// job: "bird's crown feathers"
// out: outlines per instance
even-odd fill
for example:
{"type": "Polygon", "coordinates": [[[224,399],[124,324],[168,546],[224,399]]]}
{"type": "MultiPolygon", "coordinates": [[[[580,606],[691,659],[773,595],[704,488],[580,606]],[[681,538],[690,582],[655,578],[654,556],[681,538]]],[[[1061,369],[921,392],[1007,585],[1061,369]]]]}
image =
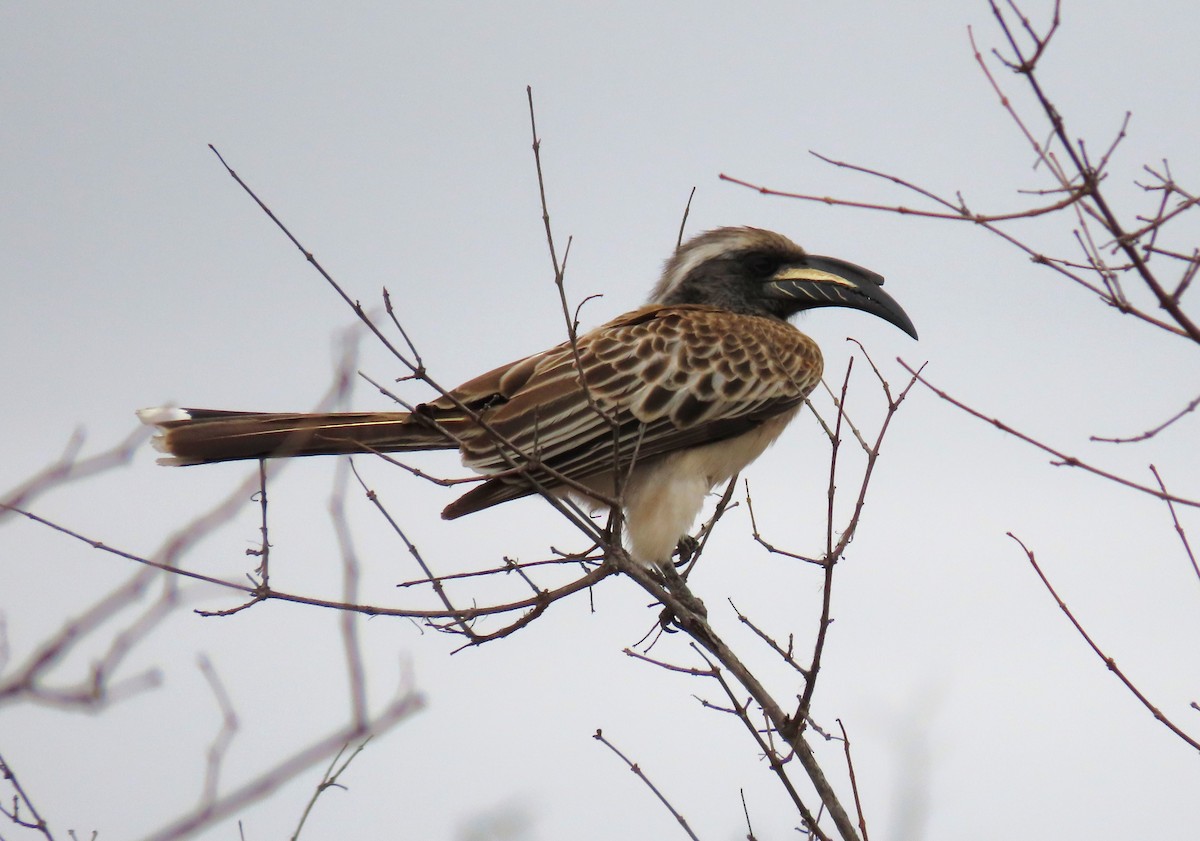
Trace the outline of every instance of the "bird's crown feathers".
{"type": "Polygon", "coordinates": [[[772,269],[784,263],[804,259],[805,251],[787,237],[771,231],[750,227],[724,227],[705,232],[683,243],[666,264],[648,302],[662,304],[685,303],[707,303],[706,297],[712,296],[714,304],[722,298],[723,287],[753,275],[766,275],[772,269]]]}

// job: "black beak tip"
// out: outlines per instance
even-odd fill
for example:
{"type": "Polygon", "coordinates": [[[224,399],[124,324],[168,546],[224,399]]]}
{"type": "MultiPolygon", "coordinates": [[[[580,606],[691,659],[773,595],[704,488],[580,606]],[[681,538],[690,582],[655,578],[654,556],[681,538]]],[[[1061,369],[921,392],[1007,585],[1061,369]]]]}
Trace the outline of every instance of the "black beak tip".
{"type": "Polygon", "coordinates": [[[919,339],[918,333],[911,319],[902,307],[889,295],[876,286],[873,291],[869,293],[871,300],[870,311],[899,328],[915,340],[919,339]]]}

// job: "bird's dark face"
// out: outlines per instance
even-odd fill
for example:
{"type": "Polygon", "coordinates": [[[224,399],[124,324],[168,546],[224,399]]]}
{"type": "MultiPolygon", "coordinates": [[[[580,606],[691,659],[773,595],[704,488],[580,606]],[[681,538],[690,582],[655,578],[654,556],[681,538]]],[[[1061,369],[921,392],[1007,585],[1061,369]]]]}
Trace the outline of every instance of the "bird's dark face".
{"type": "Polygon", "coordinates": [[[910,319],[897,302],[882,289],[883,276],[859,266],[836,258],[811,255],[782,235],[755,228],[724,228],[704,233],[684,244],[668,263],[651,300],[661,304],[705,304],[737,312],[786,319],[803,310],[827,306],[848,307],[877,315],[915,338],[917,333],[910,319]]]}

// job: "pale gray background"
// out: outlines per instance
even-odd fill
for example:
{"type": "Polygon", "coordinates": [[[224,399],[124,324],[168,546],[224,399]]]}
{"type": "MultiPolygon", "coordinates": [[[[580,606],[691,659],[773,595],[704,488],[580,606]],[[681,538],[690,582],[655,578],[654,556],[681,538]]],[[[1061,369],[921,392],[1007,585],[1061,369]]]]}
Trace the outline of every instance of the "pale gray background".
{"type": "MultiPolygon", "coordinates": [[[[326,389],[349,313],[220,167],[204,144],[214,143],[357,298],[373,303],[387,284],[435,373],[449,384],[562,339],[540,221],[523,87],[533,84],[559,248],[574,234],[568,277],[573,299],[603,292],[583,313],[589,325],[640,303],[672,246],[689,188],[698,186],[688,230],[752,223],[881,271],[922,332],[920,344],[862,314],[825,311],[802,319],[840,377],[852,333],[900,380],[893,358],[930,362],[928,376],[991,413],[1148,480],[1145,464],[1158,459],[1178,491],[1196,493],[1195,419],[1137,452],[1084,444],[1088,434],[1138,433],[1183,406],[1200,380],[1194,352],[1110,312],[977,229],[763,197],[717,181],[719,171],[798,191],[913,203],[913,198],[816,162],[809,149],[895,172],[989,210],[1019,207],[1015,189],[1048,185],[972,60],[966,26],[988,47],[1000,41],[983,2],[853,3],[376,4],[254,3],[5,4],[0,11],[0,344],[4,362],[0,486],[10,486],[51,459],[81,424],[97,449],[129,432],[134,408],[169,401],[225,408],[305,409],[326,389]]],[[[876,838],[1194,838],[1197,758],[1148,716],[1084,648],[1004,532],[1021,534],[1110,651],[1169,713],[1195,729],[1200,595],[1161,505],[1047,465],[1037,453],[917,391],[896,421],[859,536],[838,575],[833,630],[815,712],[828,727],[840,716],[851,732],[867,815],[876,838]]],[[[315,811],[305,837],[452,839],[497,814],[514,816],[530,839],[672,838],[680,831],[626,768],[589,737],[598,726],[641,763],[705,839],[745,837],[738,789],[744,787],[758,838],[793,838],[796,819],[735,721],[700,709],[690,692],[717,698],[709,685],[633,662],[623,655],[654,619],[630,583],[606,581],[594,613],[577,597],[514,638],[448,657],[453,641],[383,618],[363,623],[373,687],[382,699],[407,661],[429,708],[372,745],[315,811]]],[[[162,667],[166,684],[94,716],[43,709],[4,709],[0,745],[57,831],[134,838],[195,803],[218,711],[194,663],[200,651],[212,657],[243,719],[226,771],[231,783],[327,730],[345,714],[345,684],[334,615],[273,604],[221,621],[180,612],[123,671],[162,667]]],[[[1161,1],[1072,3],[1042,73],[1075,130],[1104,147],[1131,107],[1131,133],[1114,162],[1113,194],[1150,208],[1127,182],[1165,155],[1181,181],[1197,186],[1196,5],[1161,1]]],[[[147,450],[129,468],[45,497],[36,510],[111,544],[146,553],[251,469],[160,470],[147,450]]],[[[11,520],[0,544],[0,606],[15,658],[130,571],[128,564],[11,520]]],[[[363,467],[440,570],[579,541],[534,499],[447,525],[435,515],[451,496],[374,463],[363,467]]],[[[696,583],[720,627],[744,645],[724,597],[776,629],[810,633],[817,613],[818,577],[764,558],[740,509],[696,583]]],[[[274,490],[277,584],[336,596],[340,570],[325,515],[332,461],[295,466],[274,490]]],[[[750,472],[762,525],[776,543],[818,551],[826,455],[818,432],[805,420],[750,472]]],[[[397,600],[390,584],[417,573],[366,511],[357,518],[373,599],[397,600]]],[[[191,562],[198,569],[236,576],[256,538],[256,508],[249,504],[237,522],[205,542],[191,562]]],[[[285,837],[317,778],[313,772],[242,816],[249,840],[285,837]]],[[[359,365],[382,380],[403,372],[369,343],[359,365]]],[[[230,596],[194,584],[185,590],[198,607],[231,607],[230,596]]],[[[1048,245],[1067,241],[1028,223],[1017,229],[1048,245]]],[[[654,654],[693,664],[677,638],[654,654]]],[[[385,408],[386,400],[360,387],[354,405],[385,408]]],[[[840,768],[837,746],[821,747],[830,769],[840,768]]],[[[422,465],[450,471],[454,459],[437,456],[422,465]]],[[[204,837],[238,838],[229,822],[204,837]]]]}

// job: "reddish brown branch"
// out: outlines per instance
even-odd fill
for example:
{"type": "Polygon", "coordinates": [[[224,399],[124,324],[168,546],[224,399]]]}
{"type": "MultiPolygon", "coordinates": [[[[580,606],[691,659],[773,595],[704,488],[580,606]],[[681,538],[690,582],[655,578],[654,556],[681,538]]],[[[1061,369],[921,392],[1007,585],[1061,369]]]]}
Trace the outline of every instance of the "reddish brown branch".
{"type": "Polygon", "coordinates": [[[1005,17],[994,0],[990,0],[992,11],[1016,59],[1008,64],[1023,76],[1051,124],[1061,149],[1069,158],[1072,166],[1081,180],[1081,189],[1087,192],[1095,211],[1095,215],[1132,265],[1135,272],[1154,296],[1160,306],[1189,338],[1200,344],[1200,327],[1182,309],[1179,304],[1157,279],[1132,241],[1101,191],[1096,188],[1102,174],[1088,162],[1085,150],[1081,143],[1074,142],[1067,131],[1063,117],[1044,90],[1035,72],[1036,63],[1041,56],[1058,26],[1058,11],[1056,3],[1055,18],[1045,35],[1037,35],[1014,3],[1009,5],[1020,18],[1027,34],[1034,46],[1034,54],[1027,58],[1005,17]]]}
{"type": "MultiPolygon", "coordinates": [[[[1179,519],[1173,503],[1169,498],[1166,502],[1174,527],[1195,574],[1200,580],[1200,565],[1198,565],[1196,556],[1193,551],[1186,533],[1179,519]]],[[[1167,493],[1165,485],[1155,465],[1150,465],[1150,469],[1163,493],[1167,493]]]]}
{"type": "Polygon", "coordinates": [[[1148,440],[1163,431],[1200,406],[1200,395],[1187,404],[1184,408],[1167,420],[1147,431],[1133,437],[1112,437],[1090,436],[1089,440],[1098,442],[1117,443],[1133,443],[1148,440]]]}
{"type": "Polygon", "coordinates": [[[807,679],[809,671],[797,662],[794,655],[794,635],[789,633],[787,648],[782,646],[738,609],[730,598],[729,603],[734,610],[738,620],[749,628],[752,632],[778,655],[782,660],[807,679]]]}
{"type": "Polygon", "coordinates": [[[869,841],[867,828],[851,753],[851,744],[845,728],[840,718],[836,720],[842,735],[843,748],[849,777],[851,785],[863,841],[869,841]]]}
{"type": "Polygon", "coordinates": [[[688,837],[695,841],[699,841],[697,837],[682,814],[675,808],[661,791],[649,778],[641,768],[639,764],[632,761],[610,741],[604,737],[601,729],[597,728],[593,737],[595,739],[607,747],[623,761],[629,768],[649,789],[675,819],[688,837]]]}
{"type": "Polygon", "coordinates": [[[350,603],[301,595],[273,589],[265,590],[258,587],[248,587],[245,583],[218,578],[157,561],[106,545],[28,511],[12,508],[14,512],[102,551],[156,569],[176,575],[244,593],[259,601],[274,599],[308,606],[348,611],[369,615],[392,616],[423,619],[437,619],[468,620],[483,616],[535,608],[544,598],[552,601],[594,585],[614,572],[611,568],[601,567],[565,585],[537,596],[498,605],[447,610],[422,610],[350,603]]]}
{"type": "Polygon", "coordinates": [[[996,418],[988,416],[951,396],[928,381],[901,359],[897,359],[899,363],[913,374],[916,381],[920,382],[938,397],[974,417],[990,424],[1000,430],[1053,456],[1056,460],[1052,464],[1078,468],[1118,484],[1163,500],[1192,507],[1200,507],[1200,501],[1181,497],[1125,478],[1087,463],[1076,457],[1068,455],[1016,429],[996,418]]]}
{"type": "Polygon", "coordinates": [[[723,173],[718,176],[722,180],[754,190],[764,195],[817,202],[828,205],[882,211],[905,216],[934,219],[966,221],[981,225],[1034,217],[1059,211],[1079,201],[1082,196],[1073,193],[1058,201],[1042,207],[997,214],[974,213],[964,205],[958,207],[903,179],[864,167],[828,158],[813,152],[814,156],[835,166],[877,176],[915,191],[953,209],[946,212],[925,210],[899,205],[890,205],[786,191],[752,183],[723,173]]]}
{"type": "Polygon", "coordinates": [[[1134,696],[1160,723],[1195,750],[1200,751],[1200,743],[1177,726],[1158,709],[1119,667],[1114,659],[1106,654],[1093,639],[1057,592],[1037,562],[1034,553],[1017,537],[1010,532],[1006,534],[1015,541],[1025,553],[1028,560],[1044,586],[1073,626],[1096,655],[1134,696]]]}

